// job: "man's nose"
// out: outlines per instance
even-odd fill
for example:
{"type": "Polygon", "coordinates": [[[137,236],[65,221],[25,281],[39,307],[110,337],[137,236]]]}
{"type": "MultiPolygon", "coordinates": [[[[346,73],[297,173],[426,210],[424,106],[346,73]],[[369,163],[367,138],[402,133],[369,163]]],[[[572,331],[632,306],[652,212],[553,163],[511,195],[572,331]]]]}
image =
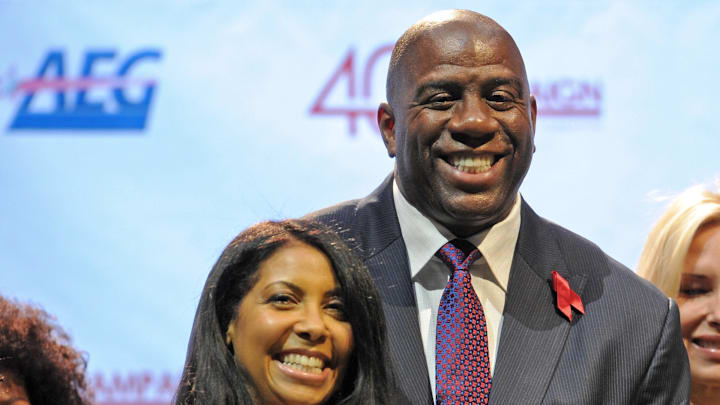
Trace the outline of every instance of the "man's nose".
{"type": "Polygon", "coordinates": [[[318,343],[324,341],[329,335],[328,329],[324,319],[322,308],[306,308],[303,312],[301,316],[294,325],[294,332],[303,339],[318,343]]]}
{"type": "MultiPolygon", "coordinates": [[[[499,123],[495,118],[493,112],[495,111],[486,103],[484,98],[478,95],[473,95],[469,96],[465,96],[459,104],[454,107],[452,116],[447,125],[448,129],[453,136],[460,139],[455,139],[465,143],[473,138],[476,138],[494,134],[499,128],[499,123]]],[[[487,140],[478,139],[483,142],[487,142],[487,140]]]]}

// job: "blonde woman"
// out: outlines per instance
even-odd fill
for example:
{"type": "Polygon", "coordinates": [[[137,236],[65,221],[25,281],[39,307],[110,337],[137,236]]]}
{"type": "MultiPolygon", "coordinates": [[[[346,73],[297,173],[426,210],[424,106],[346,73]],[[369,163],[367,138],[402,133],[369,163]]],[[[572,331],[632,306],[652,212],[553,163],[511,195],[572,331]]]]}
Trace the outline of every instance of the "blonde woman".
{"type": "Polygon", "coordinates": [[[691,404],[696,405],[720,404],[720,181],[713,191],[701,186],[692,187],[681,194],[672,202],[650,233],[639,262],[637,272],[678,302],[684,343],[687,349],[691,370],[691,404]]]}

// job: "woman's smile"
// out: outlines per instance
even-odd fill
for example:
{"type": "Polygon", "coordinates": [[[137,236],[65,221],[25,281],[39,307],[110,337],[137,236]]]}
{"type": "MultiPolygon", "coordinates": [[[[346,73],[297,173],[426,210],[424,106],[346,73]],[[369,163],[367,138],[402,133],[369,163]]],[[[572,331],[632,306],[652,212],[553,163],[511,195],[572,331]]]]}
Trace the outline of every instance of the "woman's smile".
{"type": "Polygon", "coordinates": [[[325,254],[315,248],[300,242],[291,242],[277,250],[258,267],[258,281],[240,303],[235,316],[227,330],[227,341],[234,351],[236,363],[248,372],[259,394],[267,404],[324,404],[341,385],[353,346],[351,326],[345,318],[344,307],[331,264],[325,254]]]}

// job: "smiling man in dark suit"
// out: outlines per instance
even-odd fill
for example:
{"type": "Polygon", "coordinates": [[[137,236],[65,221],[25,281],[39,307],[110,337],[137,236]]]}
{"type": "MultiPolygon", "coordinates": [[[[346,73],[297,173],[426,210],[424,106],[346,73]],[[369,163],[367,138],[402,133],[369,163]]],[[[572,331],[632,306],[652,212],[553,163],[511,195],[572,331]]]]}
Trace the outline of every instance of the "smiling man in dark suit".
{"type": "Polygon", "coordinates": [[[309,215],[338,229],[365,259],[384,300],[392,359],[404,394],[413,404],[440,404],[489,403],[500,404],[687,404],[689,380],[688,364],[679,329],[677,305],[585,239],[537,216],[518,193],[534,152],[536,102],[529,89],[523,59],[511,36],[492,19],[464,9],[433,13],[410,28],[398,39],[391,57],[387,83],[387,102],[379,105],[378,123],[389,155],[395,158],[395,171],[367,198],[343,203],[309,215]]]}

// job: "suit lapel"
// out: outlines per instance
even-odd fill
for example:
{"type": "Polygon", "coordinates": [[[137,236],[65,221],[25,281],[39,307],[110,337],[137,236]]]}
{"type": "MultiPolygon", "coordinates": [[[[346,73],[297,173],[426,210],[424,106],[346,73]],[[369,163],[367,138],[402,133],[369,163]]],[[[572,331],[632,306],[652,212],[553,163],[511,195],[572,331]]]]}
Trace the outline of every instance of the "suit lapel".
{"type": "Polygon", "coordinates": [[[418,316],[415,302],[414,291],[407,270],[407,254],[401,238],[386,249],[366,262],[367,268],[386,269],[373,274],[375,282],[381,292],[386,317],[390,355],[395,366],[395,372],[399,385],[412,404],[425,404],[432,403],[427,366],[418,323],[418,316]]]}
{"type": "MultiPolygon", "coordinates": [[[[586,278],[583,273],[566,267],[558,244],[541,220],[523,200],[520,232],[511,270],[503,317],[503,321],[490,398],[493,404],[537,404],[541,403],[561,355],[568,334],[573,325],[558,312],[555,306],[555,297],[551,287],[551,271],[555,270],[568,280],[573,290],[580,294],[586,278]]],[[[573,317],[574,323],[579,318],[573,317]]]]}
{"type": "Polygon", "coordinates": [[[389,348],[398,384],[410,403],[420,405],[432,403],[427,366],[422,343],[413,283],[410,276],[407,252],[397,220],[392,194],[392,176],[388,178],[378,189],[360,203],[356,227],[362,231],[356,233],[365,264],[370,270],[383,302],[387,325],[389,348]]]}

